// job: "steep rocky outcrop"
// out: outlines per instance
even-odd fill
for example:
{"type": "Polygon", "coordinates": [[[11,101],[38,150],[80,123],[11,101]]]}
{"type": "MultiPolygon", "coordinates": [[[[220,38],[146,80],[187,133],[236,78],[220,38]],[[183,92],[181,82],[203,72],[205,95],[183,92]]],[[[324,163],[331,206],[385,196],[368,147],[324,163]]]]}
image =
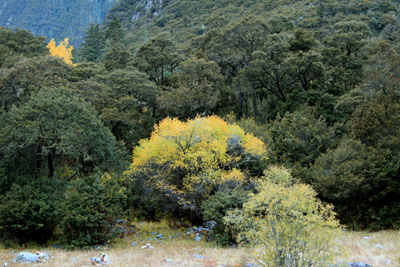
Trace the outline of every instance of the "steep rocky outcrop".
{"type": "Polygon", "coordinates": [[[47,36],[49,40],[53,37],[57,43],[67,37],[76,46],[82,39],[83,31],[87,28],[91,22],[96,23],[102,23],[104,18],[107,13],[117,0],[0,0],[0,27],[21,28],[30,30],[33,34],[38,35],[47,36]]]}

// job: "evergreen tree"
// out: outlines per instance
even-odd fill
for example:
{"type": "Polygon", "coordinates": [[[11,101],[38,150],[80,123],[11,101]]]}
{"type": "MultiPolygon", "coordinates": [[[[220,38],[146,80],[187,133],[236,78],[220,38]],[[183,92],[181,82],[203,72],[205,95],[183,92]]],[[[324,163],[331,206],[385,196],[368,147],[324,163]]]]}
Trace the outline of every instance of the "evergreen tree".
{"type": "Polygon", "coordinates": [[[119,20],[116,16],[114,16],[109,25],[106,31],[105,35],[106,39],[111,41],[111,46],[116,43],[119,42],[123,42],[124,36],[124,34],[123,29],[119,20]]]}
{"type": "Polygon", "coordinates": [[[83,36],[84,43],[83,43],[81,51],[82,59],[91,62],[98,62],[100,59],[102,54],[102,50],[104,47],[105,38],[102,32],[100,31],[99,24],[97,24],[91,23],[89,29],[85,32],[86,36],[84,38],[83,36]]]}

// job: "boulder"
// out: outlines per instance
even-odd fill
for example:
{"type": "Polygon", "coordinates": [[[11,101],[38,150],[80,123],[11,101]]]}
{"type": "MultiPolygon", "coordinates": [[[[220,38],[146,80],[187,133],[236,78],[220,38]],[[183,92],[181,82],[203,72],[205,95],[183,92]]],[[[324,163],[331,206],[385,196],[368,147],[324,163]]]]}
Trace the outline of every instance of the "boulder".
{"type": "Polygon", "coordinates": [[[35,254],[26,252],[20,252],[15,260],[15,262],[26,263],[37,263],[35,262],[39,261],[39,257],[35,254]]]}
{"type": "Polygon", "coordinates": [[[50,255],[46,252],[43,252],[37,251],[36,254],[37,255],[39,259],[44,260],[48,260],[50,259],[50,255]]]}

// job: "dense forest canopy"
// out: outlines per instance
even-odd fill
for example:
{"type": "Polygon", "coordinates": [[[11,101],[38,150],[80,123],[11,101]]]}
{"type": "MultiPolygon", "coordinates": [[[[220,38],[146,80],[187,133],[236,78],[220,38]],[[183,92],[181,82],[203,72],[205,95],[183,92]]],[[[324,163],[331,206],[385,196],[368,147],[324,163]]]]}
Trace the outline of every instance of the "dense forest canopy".
{"type": "MultiPolygon", "coordinates": [[[[288,225],[314,219],[302,205],[323,205],[331,213],[333,203],[339,222],[353,229],[381,229],[398,228],[400,221],[399,87],[400,57],[398,13],[399,3],[395,1],[337,1],[329,0],[307,1],[142,1],[119,1],[110,11],[101,25],[95,21],[86,28],[81,48],[67,48],[68,42],[47,43],[43,36],[35,36],[28,30],[0,28],[0,112],[0,232],[20,243],[32,241],[44,243],[49,239],[57,238],[71,247],[84,247],[110,241],[104,235],[117,217],[122,215],[153,220],[165,218],[185,220],[194,224],[210,220],[219,222],[214,234],[220,244],[240,243],[237,238],[260,235],[249,231],[248,223],[278,210],[265,208],[257,199],[263,199],[263,188],[270,188],[277,197],[285,197],[285,192],[299,188],[299,195],[311,195],[310,202],[288,203],[300,209],[300,217],[293,222],[291,212],[267,218],[285,218],[282,230],[288,225]],[[17,216],[8,212],[29,201],[36,210],[25,209],[17,216]],[[95,202],[93,210],[88,210],[85,203],[88,199],[95,202]],[[232,221],[236,213],[243,222],[232,221]],[[67,207],[74,210],[74,216],[66,212],[67,207]],[[36,211],[41,209],[46,216],[39,216],[36,211]],[[93,231],[91,239],[85,233],[93,231]],[[102,195],[96,203],[96,194],[102,195]]],[[[334,214],[330,213],[330,225],[338,226],[334,214]]]]}

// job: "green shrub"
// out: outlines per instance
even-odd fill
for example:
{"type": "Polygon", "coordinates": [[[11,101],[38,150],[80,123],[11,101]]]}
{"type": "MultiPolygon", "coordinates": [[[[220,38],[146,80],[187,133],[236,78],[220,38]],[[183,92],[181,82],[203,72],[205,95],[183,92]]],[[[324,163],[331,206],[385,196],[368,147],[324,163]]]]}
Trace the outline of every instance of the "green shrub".
{"type": "Polygon", "coordinates": [[[204,221],[215,221],[217,224],[213,231],[213,237],[216,242],[221,245],[225,246],[235,244],[236,242],[235,238],[237,234],[236,232],[232,232],[225,226],[223,218],[227,212],[236,208],[242,209],[243,203],[247,201],[249,191],[237,189],[236,190],[220,191],[214,195],[210,197],[202,204],[203,216],[204,221]]]}
{"type": "Polygon", "coordinates": [[[66,194],[66,199],[58,206],[58,213],[60,217],[60,241],[68,248],[87,247],[105,244],[111,241],[114,237],[112,230],[115,221],[121,214],[126,203],[125,189],[118,183],[117,179],[108,174],[103,175],[96,173],[86,177],[78,178],[70,182],[70,187],[66,194]]]}
{"type": "Polygon", "coordinates": [[[28,242],[34,242],[39,244],[43,244],[52,237],[55,228],[57,224],[57,220],[55,212],[55,208],[58,198],[62,196],[44,181],[36,181],[22,186],[16,184],[12,185],[11,189],[4,195],[0,197],[0,232],[3,237],[7,238],[10,244],[24,244],[28,242]]]}

